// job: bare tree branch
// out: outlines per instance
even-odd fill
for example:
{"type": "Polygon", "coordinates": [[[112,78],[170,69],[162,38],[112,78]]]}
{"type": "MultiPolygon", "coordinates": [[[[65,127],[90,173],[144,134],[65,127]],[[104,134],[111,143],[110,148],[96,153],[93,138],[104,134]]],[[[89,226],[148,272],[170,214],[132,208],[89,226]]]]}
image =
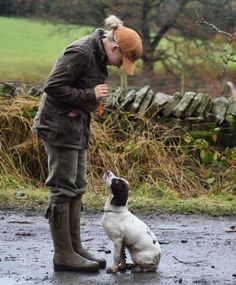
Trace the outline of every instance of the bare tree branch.
{"type": "Polygon", "coordinates": [[[180,4],[178,11],[177,10],[176,15],[164,25],[163,26],[154,39],[152,43],[152,46],[156,47],[164,35],[169,29],[173,27],[173,26],[176,22],[178,18],[177,16],[181,13],[186,5],[189,1],[190,0],[183,0],[180,4]]]}
{"type": "Polygon", "coordinates": [[[200,17],[196,12],[197,20],[198,18],[197,22],[198,24],[203,25],[204,25],[210,28],[214,31],[220,34],[222,34],[228,37],[232,38],[233,36],[233,34],[231,34],[222,30],[221,30],[215,25],[204,20],[204,18],[200,17]]]}

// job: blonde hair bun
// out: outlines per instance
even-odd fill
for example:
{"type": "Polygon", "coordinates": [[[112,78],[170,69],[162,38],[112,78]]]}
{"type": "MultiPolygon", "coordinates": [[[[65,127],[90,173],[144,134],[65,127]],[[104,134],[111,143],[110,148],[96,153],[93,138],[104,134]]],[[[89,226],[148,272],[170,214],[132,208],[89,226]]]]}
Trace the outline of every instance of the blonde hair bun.
{"type": "Polygon", "coordinates": [[[122,26],[123,26],[123,21],[121,21],[118,17],[114,15],[112,15],[108,16],[105,20],[105,28],[109,30],[113,30],[117,29],[122,26]]]}

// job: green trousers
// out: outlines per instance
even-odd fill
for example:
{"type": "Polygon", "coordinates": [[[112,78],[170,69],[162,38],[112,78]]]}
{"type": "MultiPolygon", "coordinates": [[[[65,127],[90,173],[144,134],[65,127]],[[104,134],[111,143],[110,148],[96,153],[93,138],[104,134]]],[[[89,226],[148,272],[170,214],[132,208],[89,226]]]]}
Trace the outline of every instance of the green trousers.
{"type": "Polygon", "coordinates": [[[69,200],[74,197],[81,196],[86,192],[87,186],[86,172],[87,170],[87,150],[80,150],[62,147],[58,147],[44,142],[44,145],[46,152],[48,160],[48,176],[46,180],[46,187],[50,190],[51,196],[51,201],[60,203],[61,200],[69,200]]]}

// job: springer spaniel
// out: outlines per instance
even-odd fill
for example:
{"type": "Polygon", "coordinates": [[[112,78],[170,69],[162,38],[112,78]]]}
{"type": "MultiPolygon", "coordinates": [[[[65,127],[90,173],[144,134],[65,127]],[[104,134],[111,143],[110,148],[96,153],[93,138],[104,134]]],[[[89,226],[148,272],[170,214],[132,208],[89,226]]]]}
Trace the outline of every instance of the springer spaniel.
{"type": "Polygon", "coordinates": [[[125,248],[127,248],[134,264],[132,264],[132,272],[155,272],[160,262],[161,252],[160,246],[154,234],[147,225],[128,210],[128,205],[129,183],[123,178],[116,177],[111,171],[106,171],[103,176],[103,179],[110,191],[109,196],[105,204],[104,210],[104,214],[102,218],[102,225],[109,239],[113,241],[114,247],[113,262],[112,267],[107,269],[107,273],[115,273],[120,270],[121,271],[128,269],[130,267],[126,264],[125,255],[125,248]]]}

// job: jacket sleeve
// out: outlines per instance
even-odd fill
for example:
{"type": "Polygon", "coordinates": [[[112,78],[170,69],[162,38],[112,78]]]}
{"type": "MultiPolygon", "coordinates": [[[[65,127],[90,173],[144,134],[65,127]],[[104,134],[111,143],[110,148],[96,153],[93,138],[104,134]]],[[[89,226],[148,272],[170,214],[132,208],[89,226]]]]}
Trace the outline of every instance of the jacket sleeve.
{"type": "Polygon", "coordinates": [[[88,60],[87,55],[80,51],[72,52],[68,51],[58,60],[50,74],[44,86],[44,90],[48,95],[53,97],[57,100],[63,103],[69,104],[75,107],[90,105],[96,105],[97,102],[96,99],[94,88],[90,88],[80,89],[74,87],[74,83],[78,80],[79,76],[83,71],[86,67],[88,60]]]}

